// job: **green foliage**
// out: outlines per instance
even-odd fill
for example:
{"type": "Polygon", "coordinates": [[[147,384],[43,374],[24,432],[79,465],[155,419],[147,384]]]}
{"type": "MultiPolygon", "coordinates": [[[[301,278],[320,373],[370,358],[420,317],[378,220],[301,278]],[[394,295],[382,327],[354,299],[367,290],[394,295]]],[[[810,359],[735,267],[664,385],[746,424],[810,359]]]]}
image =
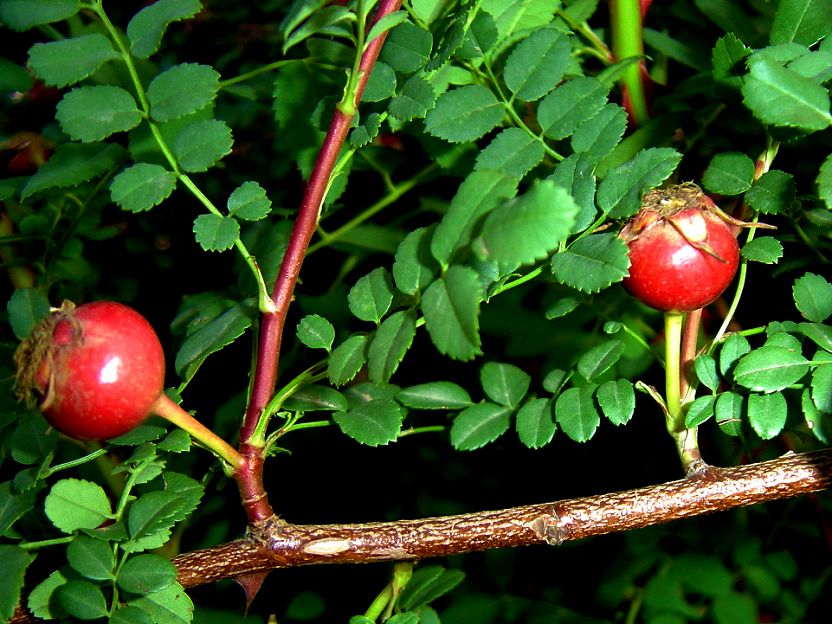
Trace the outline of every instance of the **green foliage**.
{"type": "MultiPolygon", "coordinates": [[[[561,2],[413,0],[375,24],[369,19],[378,2],[295,1],[261,6],[191,0],[158,0],[140,8],[98,2],[9,0],[0,3],[0,19],[16,51],[0,61],[3,215],[2,266],[16,287],[5,299],[0,507],[1,622],[23,598],[35,615],[49,619],[108,619],[112,623],[191,622],[196,614],[168,559],[178,544],[210,545],[240,535],[227,503],[236,498],[214,465],[201,463],[188,435],[153,422],[86,454],[12,399],[12,346],[61,300],[123,299],[152,314],[169,356],[170,395],[189,402],[206,425],[233,441],[245,410],[247,386],[275,343],[281,347],[275,394],[261,421],[275,468],[310,456],[352,470],[367,452],[395,463],[395,479],[360,486],[372,501],[342,506],[388,517],[456,511],[484,484],[498,494],[533,481],[537,500],[550,482],[576,492],[594,467],[610,472],[609,448],[628,440],[626,465],[654,459],[662,409],[638,396],[662,375],[660,316],[636,304],[619,285],[629,273],[628,247],[616,234],[652,188],[690,180],[700,182],[726,213],[777,227],[739,233],[743,263],[735,283],[705,315],[696,359],[685,371],[684,425],[696,429],[717,464],[828,445],[832,435],[832,310],[832,160],[828,146],[832,52],[828,2],[789,0],[772,3],[701,0],[653,4],[645,19],[643,64],[652,82],[650,120],[637,127],[619,79],[638,59],[614,60],[615,2],[571,0],[561,2]],[[387,38],[361,97],[344,147],[335,146],[335,168],[296,287],[283,335],[258,344],[262,315],[273,313],[272,286],[299,267],[279,267],[285,250],[299,243],[292,224],[334,114],[350,114],[360,80],[358,55],[382,33],[387,38]],[[15,138],[25,130],[46,142],[45,162],[14,170],[15,138]],[[432,473],[427,465],[456,496],[423,485],[432,473]],[[39,89],[47,89],[49,104],[37,104],[39,89]]],[[[524,578],[522,568],[486,561],[487,590],[461,584],[468,561],[418,566],[383,607],[389,623],[584,621],[587,617],[651,621],[805,621],[829,568],[806,571],[808,550],[764,548],[751,537],[762,514],[749,516],[747,532],[699,552],[696,541],[623,545],[605,577],[580,582],[580,599],[569,599],[570,579],[524,578]]],[[[271,608],[280,621],[346,621],[322,595],[295,593],[289,582],[271,608]]],[[[277,476],[288,501],[319,466],[277,476]]],[[[368,611],[349,620],[364,624],[383,618],[368,611]]],[[[794,534],[817,536],[815,525],[795,526],[794,534]]]]}

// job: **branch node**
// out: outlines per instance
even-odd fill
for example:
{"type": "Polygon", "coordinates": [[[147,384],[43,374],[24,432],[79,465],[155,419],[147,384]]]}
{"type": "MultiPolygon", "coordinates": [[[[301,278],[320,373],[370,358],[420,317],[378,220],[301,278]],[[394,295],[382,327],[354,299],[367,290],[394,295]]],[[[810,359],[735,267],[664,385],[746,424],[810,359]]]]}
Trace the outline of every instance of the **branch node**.
{"type": "Polygon", "coordinates": [[[562,521],[556,510],[556,507],[552,506],[551,514],[544,515],[537,518],[530,523],[530,527],[540,540],[545,541],[548,545],[555,546],[561,545],[566,539],[566,530],[561,526],[562,521]]]}

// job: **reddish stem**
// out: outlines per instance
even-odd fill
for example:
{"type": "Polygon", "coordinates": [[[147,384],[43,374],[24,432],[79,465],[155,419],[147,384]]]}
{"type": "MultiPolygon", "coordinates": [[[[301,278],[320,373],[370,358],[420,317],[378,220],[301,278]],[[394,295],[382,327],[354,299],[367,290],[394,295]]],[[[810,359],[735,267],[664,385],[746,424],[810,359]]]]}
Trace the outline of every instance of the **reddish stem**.
{"type": "MultiPolygon", "coordinates": [[[[272,398],[277,377],[281,342],[290,303],[310,241],[316,230],[319,213],[334,166],[355,117],[336,110],[309,180],[276,281],[272,296],[277,309],[274,313],[264,314],[261,320],[256,366],[248,404],[241,432],[240,451],[246,459],[246,469],[238,472],[237,479],[250,521],[257,524],[274,514],[266,498],[262,480],[262,445],[252,439],[264,409],[272,398]]],[[[362,56],[359,67],[360,74],[355,92],[353,105],[357,106],[386,36],[382,35],[370,42],[362,56]]],[[[382,0],[374,16],[374,22],[399,8],[403,0],[382,0]]]]}
{"type": "Polygon", "coordinates": [[[687,313],[682,337],[680,371],[680,393],[682,402],[685,403],[685,398],[689,388],[688,376],[697,354],[697,344],[702,313],[702,308],[687,313]]]}

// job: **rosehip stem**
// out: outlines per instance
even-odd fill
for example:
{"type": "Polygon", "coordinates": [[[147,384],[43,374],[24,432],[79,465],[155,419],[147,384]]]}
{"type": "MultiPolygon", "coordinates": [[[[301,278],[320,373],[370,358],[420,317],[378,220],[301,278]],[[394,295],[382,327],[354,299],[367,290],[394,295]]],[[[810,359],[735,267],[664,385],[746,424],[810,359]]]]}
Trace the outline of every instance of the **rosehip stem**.
{"type": "Polygon", "coordinates": [[[682,339],[685,314],[676,312],[667,312],[664,317],[665,323],[665,365],[666,387],[665,400],[667,409],[666,416],[666,422],[668,433],[674,438],[679,456],[686,474],[690,474],[700,466],[702,461],[699,449],[696,428],[686,428],[685,423],[685,413],[682,403],[682,339]]]}
{"type": "Polygon", "coordinates": [[[201,423],[189,413],[162,392],[151,408],[152,413],[165,419],[185,431],[194,439],[224,461],[235,471],[242,467],[244,460],[241,454],[224,440],[201,423]]]}

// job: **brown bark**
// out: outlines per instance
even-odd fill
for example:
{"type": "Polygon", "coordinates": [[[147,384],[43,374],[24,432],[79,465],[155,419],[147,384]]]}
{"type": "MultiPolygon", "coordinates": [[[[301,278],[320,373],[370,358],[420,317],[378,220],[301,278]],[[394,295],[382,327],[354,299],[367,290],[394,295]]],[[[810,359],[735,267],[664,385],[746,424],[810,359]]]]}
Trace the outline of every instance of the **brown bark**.
{"type": "Polygon", "coordinates": [[[832,449],[806,454],[788,454],[775,460],[731,468],[711,468],[682,480],[626,491],[499,510],[424,519],[350,525],[296,525],[272,519],[254,527],[247,538],[208,549],[186,553],[175,558],[181,584],[189,587],[246,574],[300,565],[412,560],[491,549],[544,544],[557,545],[567,541],[643,527],[824,490],[832,487],[832,449]]]}

